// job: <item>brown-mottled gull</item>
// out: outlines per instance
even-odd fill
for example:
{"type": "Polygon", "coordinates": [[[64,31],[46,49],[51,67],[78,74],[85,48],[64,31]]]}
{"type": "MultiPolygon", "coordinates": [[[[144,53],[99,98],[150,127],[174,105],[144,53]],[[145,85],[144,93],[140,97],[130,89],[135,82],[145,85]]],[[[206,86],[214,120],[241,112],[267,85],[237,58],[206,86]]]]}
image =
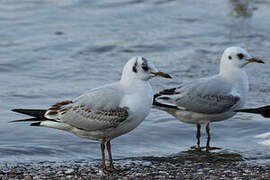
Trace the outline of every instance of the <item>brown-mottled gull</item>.
{"type": "Polygon", "coordinates": [[[106,172],[114,170],[111,152],[111,147],[110,140],[124,134],[129,132],[138,126],[145,118],[149,114],[153,100],[153,92],[150,84],[148,80],[155,76],[170,78],[170,75],[158,71],[154,65],[148,60],[142,57],[134,57],[128,61],[124,67],[120,81],[91,90],[88,92],[71,101],[65,101],[54,104],[49,109],[45,110],[21,109],[13,109],[13,111],[29,115],[35,118],[14,121],[12,122],[25,121],[38,121],[31,124],[33,126],[39,126],[59,129],[70,132],[80,137],[96,140],[101,142],[102,161],[103,171],[106,172]],[[109,169],[106,169],[105,162],[105,143],[106,143],[110,164],[109,169]]]}

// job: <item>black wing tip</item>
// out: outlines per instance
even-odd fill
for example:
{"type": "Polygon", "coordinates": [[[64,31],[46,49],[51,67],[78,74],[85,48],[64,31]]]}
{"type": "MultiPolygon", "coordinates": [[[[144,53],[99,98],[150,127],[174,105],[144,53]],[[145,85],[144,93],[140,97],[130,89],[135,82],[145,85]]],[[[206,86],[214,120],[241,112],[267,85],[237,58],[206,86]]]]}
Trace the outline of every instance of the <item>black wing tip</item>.
{"type": "Polygon", "coordinates": [[[241,112],[250,113],[259,114],[266,118],[270,118],[270,105],[266,105],[268,106],[258,107],[260,108],[247,109],[243,109],[235,110],[235,112],[241,112]]]}
{"type": "Polygon", "coordinates": [[[30,126],[40,126],[41,122],[34,122],[36,123],[31,123],[30,126]]]}
{"type": "Polygon", "coordinates": [[[23,121],[20,120],[11,120],[13,121],[8,121],[8,123],[21,122],[23,121]]]}
{"type": "Polygon", "coordinates": [[[154,94],[154,97],[158,97],[164,95],[172,95],[179,94],[179,92],[176,92],[176,91],[178,87],[173,87],[175,88],[171,88],[165,89],[164,90],[157,92],[159,93],[154,94]]]}
{"type": "Polygon", "coordinates": [[[30,119],[25,119],[15,120],[9,121],[9,123],[20,122],[25,122],[38,121],[42,121],[42,119],[36,118],[28,118],[30,119]]]}
{"type": "Polygon", "coordinates": [[[254,113],[259,113],[257,109],[236,109],[238,110],[234,110],[234,112],[241,112],[254,113]]]}
{"type": "Polygon", "coordinates": [[[154,101],[152,105],[158,107],[160,107],[170,109],[178,110],[180,109],[176,106],[164,104],[154,101]]]}
{"type": "Polygon", "coordinates": [[[23,110],[21,109],[13,109],[10,111],[17,112],[21,112],[23,110]]]}
{"type": "Polygon", "coordinates": [[[154,94],[154,100],[161,95],[157,93],[158,94],[154,94]]]}
{"type": "Polygon", "coordinates": [[[232,110],[235,112],[242,112],[242,110],[240,109],[238,110],[232,110]]]}
{"type": "Polygon", "coordinates": [[[44,116],[47,110],[41,109],[12,109],[11,111],[23,114],[37,118],[42,119],[46,119],[44,116]]]}

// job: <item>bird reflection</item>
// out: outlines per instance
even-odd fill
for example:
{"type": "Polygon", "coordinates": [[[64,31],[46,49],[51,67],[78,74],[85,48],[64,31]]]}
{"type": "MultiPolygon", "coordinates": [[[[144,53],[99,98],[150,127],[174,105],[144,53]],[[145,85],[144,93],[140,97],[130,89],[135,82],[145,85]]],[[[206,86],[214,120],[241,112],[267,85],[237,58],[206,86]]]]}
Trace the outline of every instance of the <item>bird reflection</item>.
{"type": "Polygon", "coordinates": [[[229,31],[228,38],[231,40],[238,38],[237,39],[245,37],[250,37],[252,34],[252,30],[253,28],[250,23],[253,13],[257,8],[255,7],[254,2],[253,0],[229,0],[228,3],[229,8],[229,12],[228,13],[230,17],[229,31]]]}
{"type": "Polygon", "coordinates": [[[200,162],[208,163],[225,162],[230,162],[243,161],[244,159],[242,155],[236,152],[235,152],[224,150],[216,152],[211,152],[192,150],[187,150],[189,151],[184,151],[164,157],[146,156],[140,158],[140,160],[152,161],[161,162],[171,162],[175,163],[179,162],[184,163],[185,161],[200,162]]]}
{"type": "Polygon", "coordinates": [[[230,14],[234,17],[247,18],[248,18],[252,17],[253,13],[253,12],[256,8],[255,9],[253,0],[230,0],[231,12],[230,14]]]}
{"type": "MultiPolygon", "coordinates": [[[[235,111],[237,112],[241,112],[248,113],[259,114],[263,116],[265,118],[270,118],[270,105],[266,105],[268,106],[257,107],[259,108],[255,108],[241,109],[235,111]]],[[[265,145],[270,145],[270,132],[268,132],[260,134],[254,137],[262,139],[264,139],[258,143],[260,144],[265,145]]]]}
{"type": "Polygon", "coordinates": [[[263,133],[255,136],[257,138],[261,140],[258,142],[258,143],[262,145],[270,146],[270,132],[265,132],[267,133],[263,133]]]}

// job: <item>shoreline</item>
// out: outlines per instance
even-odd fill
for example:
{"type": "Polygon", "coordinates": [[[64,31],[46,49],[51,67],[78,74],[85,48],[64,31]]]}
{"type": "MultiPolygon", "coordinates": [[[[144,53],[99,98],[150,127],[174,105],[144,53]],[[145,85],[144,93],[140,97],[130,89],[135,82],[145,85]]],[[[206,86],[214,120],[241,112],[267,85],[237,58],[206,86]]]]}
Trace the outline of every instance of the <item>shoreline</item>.
{"type": "Polygon", "coordinates": [[[116,168],[120,170],[119,172],[115,172],[107,175],[103,174],[101,167],[101,160],[96,160],[90,163],[86,160],[59,162],[47,162],[19,163],[11,165],[7,164],[0,164],[0,179],[23,179],[27,180],[36,179],[57,179],[61,180],[68,179],[146,179],[270,179],[270,164],[266,164],[245,160],[240,154],[224,152],[210,153],[204,152],[186,151],[175,155],[166,157],[156,157],[152,156],[144,157],[139,157],[120,159],[114,161],[116,168]]]}

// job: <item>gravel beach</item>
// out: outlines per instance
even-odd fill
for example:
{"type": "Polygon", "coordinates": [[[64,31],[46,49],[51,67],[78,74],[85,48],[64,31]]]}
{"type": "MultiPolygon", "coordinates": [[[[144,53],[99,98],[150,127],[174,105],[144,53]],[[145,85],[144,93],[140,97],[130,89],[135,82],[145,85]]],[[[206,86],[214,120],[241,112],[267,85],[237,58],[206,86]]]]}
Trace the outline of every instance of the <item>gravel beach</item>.
{"type": "Polygon", "coordinates": [[[140,157],[121,159],[115,160],[115,165],[119,172],[112,173],[108,175],[103,174],[101,168],[101,161],[97,160],[90,162],[86,160],[62,162],[40,162],[9,164],[1,164],[0,176],[2,180],[7,179],[57,179],[61,180],[68,179],[244,179],[270,179],[270,165],[255,162],[246,160],[239,154],[226,152],[210,153],[204,152],[186,151],[172,156],[164,157],[140,157]]]}

